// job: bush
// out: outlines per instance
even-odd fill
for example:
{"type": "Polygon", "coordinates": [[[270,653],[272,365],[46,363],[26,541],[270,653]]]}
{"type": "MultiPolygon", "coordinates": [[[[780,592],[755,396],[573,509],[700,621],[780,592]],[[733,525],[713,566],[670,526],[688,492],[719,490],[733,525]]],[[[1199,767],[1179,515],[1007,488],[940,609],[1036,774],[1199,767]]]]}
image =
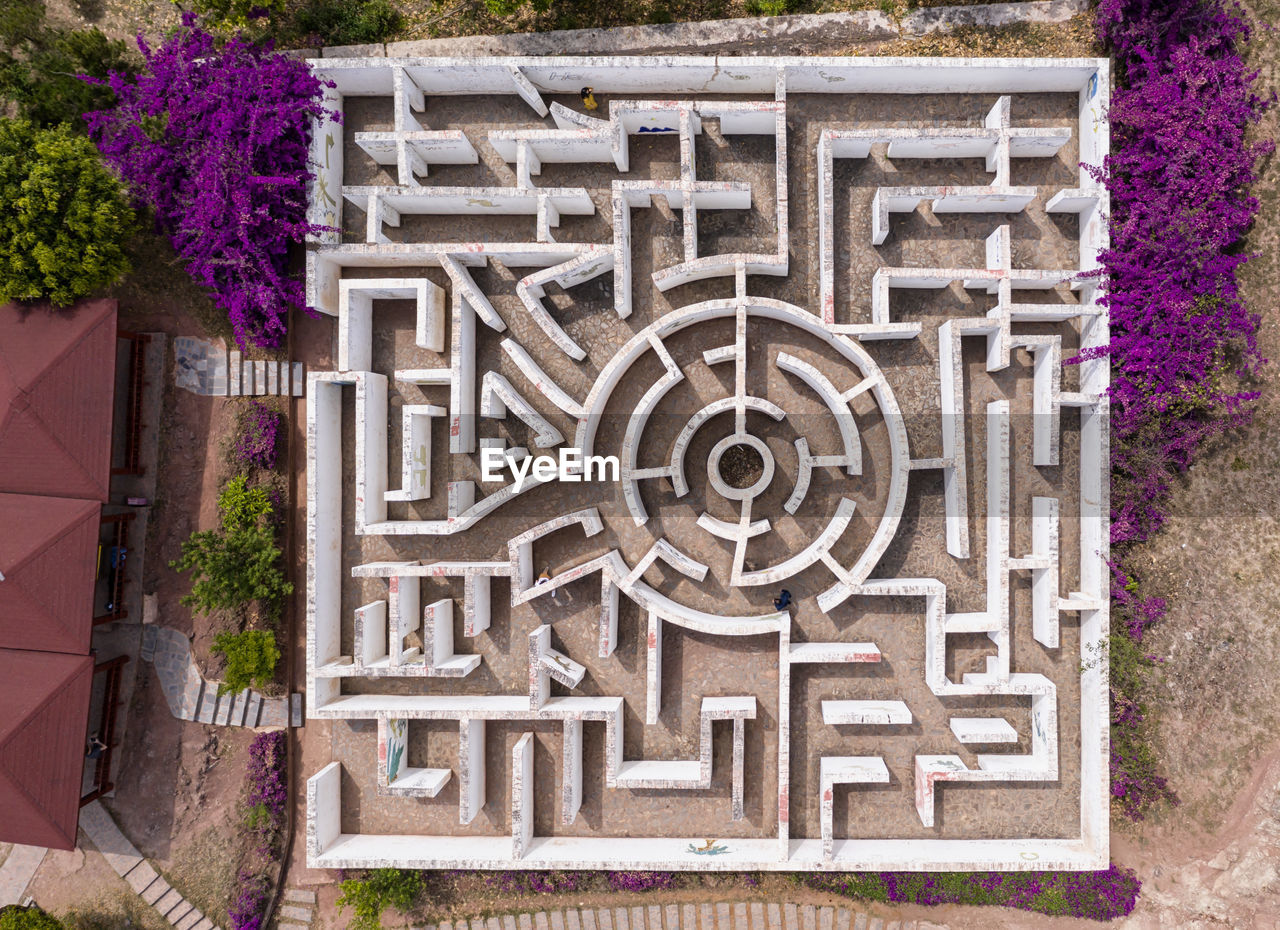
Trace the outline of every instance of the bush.
{"type": "Polygon", "coordinates": [[[227,632],[217,634],[211,651],[225,656],[226,667],[218,693],[238,692],[250,687],[264,688],[272,681],[281,655],[275,641],[274,634],[268,631],[255,630],[232,634],[227,632]]]}
{"type": "Polygon", "coordinates": [[[232,930],[261,930],[263,917],[270,898],[270,886],[265,876],[242,869],[237,875],[238,887],[236,895],[228,907],[228,915],[232,930]]]}
{"type": "Polygon", "coordinates": [[[1002,906],[1052,915],[1099,920],[1111,920],[1129,914],[1135,906],[1141,883],[1133,871],[1112,865],[1108,870],[1093,872],[956,872],[934,873],[902,872],[874,872],[843,874],[808,873],[798,879],[808,887],[860,899],[894,904],[909,903],[932,906],[946,904],[1002,906]]]}
{"type": "Polygon", "coordinates": [[[134,215],[115,176],[102,164],[92,145],[65,126],[43,130],[24,120],[0,119],[0,304],[17,299],[48,299],[62,307],[111,285],[130,270],[124,247],[134,229],[134,215]]]}
{"type": "Polygon", "coordinates": [[[0,930],[63,930],[63,925],[55,918],[36,907],[22,908],[12,906],[0,909],[0,930]]]}
{"type": "Polygon", "coordinates": [[[139,40],[147,68],[136,79],[114,74],[109,81],[119,100],[116,107],[88,114],[89,133],[109,163],[119,171],[139,201],[151,207],[193,279],[210,290],[214,302],[227,313],[238,345],[272,347],[282,344],[290,308],[305,306],[304,286],[288,267],[288,250],[318,228],[307,223],[308,160],[313,120],[332,115],[320,105],[322,85],[304,62],[276,53],[236,35],[220,45],[211,34],[197,27],[195,15],[189,13],[156,50],[139,40]]]}
{"type": "Polygon", "coordinates": [[[285,8],[285,0],[184,0],[173,0],[175,5],[188,8],[200,17],[202,21],[219,30],[232,32],[256,25],[263,25],[267,18],[281,14],[285,8]]]}
{"type": "Polygon", "coordinates": [[[424,886],[423,876],[420,872],[400,869],[378,869],[369,872],[364,880],[348,879],[341,883],[342,894],[337,901],[340,912],[350,905],[353,911],[353,918],[348,925],[349,930],[375,930],[381,926],[380,919],[383,910],[392,907],[404,913],[413,908],[424,886]]]}
{"type": "Polygon", "coordinates": [[[785,15],[789,12],[791,5],[791,0],[746,0],[746,10],[749,15],[768,17],[785,15]]]}
{"type": "Polygon", "coordinates": [[[271,492],[266,486],[249,487],[246,477],[242,475],[231,478],[218,497],[218,505],[223,530],[230,534],[268,527],[274,510],[271,492]]]}
{"type": "Polygon", "coordinates": [[[266,470],[274,469],[278,463],[279,453],[279,440],[284,424],[284,414],[254,399],[239,418],[238,432],[232,451],[232,459],[241,466],[266,470]]]}
{"type": "Polygon", "coordinates": [[[257,735],[250,745],[246,781],[244,824],[250,835],[251,846],[246,850],[246,860],[237,872],[237,892],[227,908],[232,930],[261,930],[263,917],[270,897],[270,879],[284,834],[287,806],[285,732],[277,730],[257,735]]]}
{"type": "Polygon", "coordinates": [[[294,590],[285,578],[281,563],[282,554],[275,540],[273,491],[263,486],[249,487],[243,475],[230,480],[219,496],[220,529],[195,532],[182,544],[181,557],[169,564],[176,571],[192,571],[192,593],[182,599],[182,603],[205,612],[220,609],[235,609],[256,600],[262,603],[273,616],[278,610],[280,601],[294,590]]]}
{"type": "Polygon", "coordinates": [[[357,45],[383,42],[399,30],[403,23],[403,15],[387,0],[310,0],[295,13],[290,29],[298,37],[310,43],[327,46],[357,45]]]}

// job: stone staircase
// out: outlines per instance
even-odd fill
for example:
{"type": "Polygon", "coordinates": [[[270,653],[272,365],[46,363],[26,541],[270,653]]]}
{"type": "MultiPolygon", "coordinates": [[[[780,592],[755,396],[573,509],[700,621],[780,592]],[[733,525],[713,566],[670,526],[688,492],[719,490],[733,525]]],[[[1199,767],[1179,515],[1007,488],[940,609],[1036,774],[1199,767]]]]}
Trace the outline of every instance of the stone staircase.
{"type": "Polygon", "coordinates": [[[239,349],[228,350],[225,342],[183,337],[174,339],[175,377],[177,386],[197,394],[209,396],[271,395],[286,396],[303,396],[305,389],[305,370],[302,363],[272,360],[247,360],[239,349]]]}
{"type": "Polygon", "coordinates": [[[282,901],[275,914],[277,930],[302,930],[311,926],[316,906],[316,895],[313,891],[296,888],[290,888],[285,891],[282,901]]]}
{"type": "Polygon", "coordinates": [[[104,857],[112,868],[143,901],[155,909],[167,922],[178,930],[216,930],[216,925],[176,889],[171,886],[125,837],[104,807],[95,801],[80,809],[79,824],[91,843],[104,857]]]}
{"type": "Polygon", "coordinates": [[[249,689],[219,694],[219,682],[204,679],[191,658],[189,641],[185,634],[149,623],[144,627],[140,658],[153,664],[172,713],[178,718],[206,724],[250,727],[298,727],[303,725],[302,695],[296,693],[287,697],[267,697],[249,689]]]}

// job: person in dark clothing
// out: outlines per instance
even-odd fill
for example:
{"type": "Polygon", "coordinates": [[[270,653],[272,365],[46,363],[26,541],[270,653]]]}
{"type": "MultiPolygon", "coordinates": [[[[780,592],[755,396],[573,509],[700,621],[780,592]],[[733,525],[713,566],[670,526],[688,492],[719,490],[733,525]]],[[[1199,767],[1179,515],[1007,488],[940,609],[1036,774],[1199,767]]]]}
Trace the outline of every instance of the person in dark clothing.
{"type": "Polygon", "coordinates": [[[780,611],[786,609],[791,602],[792,596],[788,589],[783,588],[779,596],[773,601],[775,609],[780,611]]]}

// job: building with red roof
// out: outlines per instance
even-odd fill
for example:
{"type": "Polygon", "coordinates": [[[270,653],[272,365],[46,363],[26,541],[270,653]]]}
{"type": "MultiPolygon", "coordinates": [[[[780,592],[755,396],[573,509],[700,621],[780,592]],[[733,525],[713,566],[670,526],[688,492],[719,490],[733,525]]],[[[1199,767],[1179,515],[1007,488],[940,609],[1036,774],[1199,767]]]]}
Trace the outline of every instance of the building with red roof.
{"type": "Polygon", "coordinates": [[[108,501],[112,468],[112,433],[117,354],[116,303],[98,299],[64,311],[12,306],[0,308],[0,708],[0,834],[0,841],[73,849],[84,780],[88,719],[96,666],[91,644],[104,502],[108,501]]]}

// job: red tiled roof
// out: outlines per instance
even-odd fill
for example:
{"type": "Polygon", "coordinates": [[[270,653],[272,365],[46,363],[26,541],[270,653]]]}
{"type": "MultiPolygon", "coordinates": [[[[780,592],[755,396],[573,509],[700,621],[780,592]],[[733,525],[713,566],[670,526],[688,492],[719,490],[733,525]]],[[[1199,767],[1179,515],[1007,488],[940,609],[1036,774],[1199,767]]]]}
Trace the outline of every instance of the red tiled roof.
{"type": "MultiPolygon", "coordinates": [[[[89,652],[101,504],[93,501],[0,493],[0,542],[0,648],[34,650],[85,655],[89,652]]],[[[7,671],[0,662],[0,678],[7,671]]]]}
{"type": "Polygon", "coordinates": [[[35,494],[107,501],[109,489],[114,379],[116,352],[116,302],[112,300],[85,301],[68,310],[32,309],[10,305],[0,309],[0,492],[35,494]]]}
{"type": "Polygon", "coordinates": [[[87,656],[0,649],[0,707],[5,708],[0,720],[0,841],[72,849],[75,845],[94,659],[87,656]]]}
{"type": "Polygon", "coordinates": [[[115,300],[86,301],[66,311],[10,306],[0,307],[0,575],[0,745],[0,840],[69,849],[75,846],[94,660],[89,654],[101,503],[108,500],[117,336],[115,300]]]}

